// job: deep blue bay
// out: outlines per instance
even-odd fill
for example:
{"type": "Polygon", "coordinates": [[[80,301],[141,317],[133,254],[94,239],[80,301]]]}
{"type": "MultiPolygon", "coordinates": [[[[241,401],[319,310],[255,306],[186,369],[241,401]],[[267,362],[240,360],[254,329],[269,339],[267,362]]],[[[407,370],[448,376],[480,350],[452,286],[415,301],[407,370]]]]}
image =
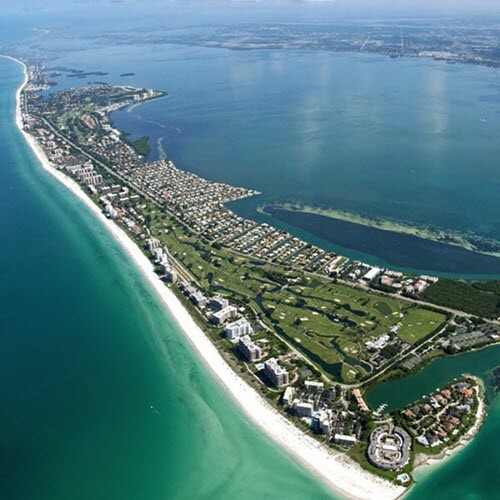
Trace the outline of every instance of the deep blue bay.
{"type": "MultiPolygon", "coordinates": [[[[320,246],[366,261],[385,267],[403,270],[419,270],[423,272],[433,273],[438,269],[440,275],[450,277],[484,278],[484,273],[500,276],[500,258],[467,250],[461,247],[428,240],[413,235],[378,229],[320,215],[269,208],[265,211],[272,216],[271,220],[277,220],[279,225],[289,229],[296,228],[294,232],[301,232],[304,239],[311,240],[304,231],[313,231],[315,236],[321,239],[320,246]],[[331,235],[335,235],[335,246],[329,242],[331,235]]],[[[260,220],[269,222],[269,218],[260,216],[260,220]]]]}
{"type": "MultiPolygon", "coordinates": [[[[256,189],[263,195],[242,205],[241,214],[258,219],[257,205],[279,201],[292,201],[323,206],[377,218],[401,221],[417,227],[436,227],[498,241],[500,237],[500,205],[497,198],[500,185],[500,144],[497,139],[500,126],[498,69],[446,64],[425,59],[394,60],[379,56],[299,51],[240,51],[163,45],[95,46],[70,52],[54,63],[110,73],[101,80],[160,88],[170,93],[166,99],[114,114],[117,127],[138,136],[148,135],[154,151],[151,158],[157,157],[157,140],[178,166],[208,178],[256,189]],[[134,71],[136,76],[120,78],[119,73],[134,71]]],[[[309,238],[316,236],[342,253],[393,267],[469,277],[500,277],[500,259],[423,239],[417,242],[403,234],[378,231],[372,245],[367,245],[363,227],[341,232],[337,221],[326,222],[306,213],[299,219],[289,214],[280,222],[287,222],[296,234],[309,238]]],[[[63,86],[88,83],[64,77],[59,80],[63,86]]],[[[276,216],[271,222],[280,224],[276,216]]]]}
{"type": "MultiPolygon", "coordinates": [[[[260,190],[263,196],[233,205],[239,213],[282,226],[315,243],[377,264],[460,275],[489,277],[500,275],[498,259],[431,242],[415,242],[399,234],[385,234],[347,223],[271,218],[256,211],[258,204],[291,199],[420,224],[429,224],[500,240],[500,143],[500,108],[497,70],[468,66],[453,66],[426,60],[396,60],[363,55],[273,51],[234,52],[225,50],[156,45],[97,46],[80,40],[50,64],[110,73],[96,80],[164,89],[169,97],[114,114],[115,125],[137,137],[149,135],[155,159],[157,140],[178,166],[208,178],[260,190]]],[[[325,491],[245,420],[211,378],[120,249],[87,211],[38,167],[10,121],[2,123],[2,145],[3,233],[10,236],[4,248],[2,301],[3,348],[9,355],[3,365],[3,379],[15,381],[4,389],[3,442],[10,453],[3,463],[5,474],[0,484],[10,498],[158,498],[173,497],[236,498],[323,498],[325,491]],[[33,484],[19,490],[28,470],[33,484]],[[74,484],[83,484],[80,497],[74,495],[74,484]],[[150,412],[152,402],[161,415],[150,412]]],[[[498,399],[491,403],[490,415],[476,441],[444,465],[419,473],[419,482],[409,498],[427,498],[433,494],[443,498],[492,498],[499,486],[495,473],[499,447],[491,446],[500,428],[498,399]]],[[[430,387],[459,373],[460,360],[440,360],[421,373],[430,387]]],[[[9,112],[18,73],[12,69],[8,86],[2,86],[2,116],[9,112]]],[[[418,396],[414,380],[404,381],[379,391],[380,401],[388,400],[383,391],[390,388],[396,401],[410,386],[418,396]]],[[[58,88],[87,84],[90,80],[62,77],[58,88]]],[[[494,366],[495,352],[478,355],[478,365],[494,366]]],[[[64,46],[55,39],[53,48],[64,46]]]]}

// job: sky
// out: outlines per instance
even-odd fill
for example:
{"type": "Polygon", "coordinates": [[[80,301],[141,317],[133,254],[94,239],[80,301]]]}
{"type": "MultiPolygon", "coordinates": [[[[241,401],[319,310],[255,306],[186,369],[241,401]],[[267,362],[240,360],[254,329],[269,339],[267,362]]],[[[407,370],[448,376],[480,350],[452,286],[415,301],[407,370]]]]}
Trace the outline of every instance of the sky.
{"type": "Polygon", "coordinates": [[[500,0],[18,0],[12,1],[0,0],[2,4],[1,11],[3,16],[16,16],[24,21],[43,22],[44,25],[70,24],[74,20],[90,23],[90,19],[99,24],[100,20],[104,25],[109,19],[122,20],[139,20],[174,25],[183,25],[255,22],[272,22],[327,21],[339,19],[359,19],[401,17],[432,17],[436,18],[453,17],[493,17],[500,19],[500,0]]]}
{"type": "Polygon", "coordinates": [[[85,6],[106,5],[113,5],[117,8],[127,5],[174,5],[178,7],[191,4],[226,6],[228,9],[237,5],[251,6],[256,9],[276,6],[294,8],[301,6],[307,8],[327,8],[344,12],[365,11],[375,12],[380,11],[387,12],[393,11],[413,13],[420,12],[467,12],[471,13],[493,11],[500,11],[500,0],[18,0],[9,4],[11,9],[20,9],[51,10],[55,8],[69,10],[85,6]]]}

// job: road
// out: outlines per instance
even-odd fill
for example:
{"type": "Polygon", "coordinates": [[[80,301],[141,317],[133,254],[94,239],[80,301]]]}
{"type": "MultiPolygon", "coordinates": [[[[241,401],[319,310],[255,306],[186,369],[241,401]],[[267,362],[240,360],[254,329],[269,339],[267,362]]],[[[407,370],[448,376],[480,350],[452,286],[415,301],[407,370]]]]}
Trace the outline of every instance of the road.
{"type": "MultiPolygon", "coordinates": [[[[157,207],[167,213],[179,223],[202,238],[208,244],[212,243],[195,231],[166,208],[164,203],[160,202],[153,196],[137,185],[127,177],[113,169],[59,132],[48,120],[40,116],[39,117],[44,123],[56,136],[88,158],[111,175],[120,180],[136,192],[151,202],[157,207]]],[[[345,280],[337,280],[343,285],[366,292],[394,299],[400,300],[427,308],[431,308],[444,313],[466,318],[471,318],[473,315],[454,309],[438,305],[421,300],[377,290],[365,285],[345,280]]],[[[448,321],[443,328],[414,348],[399,354],[387,365],[362,382],[351,384],[334,383],[322,372],[322,379],[329,384],[349,388],[358,388],[368,384],[423,347],[429,344],[442,333],[448,324],[448,321]]],[[[285,343],[290,350],[310,365],[316,367],[306,356],[260,319],[261,326],[285,343]]],[[[180,274],[196,283],[196,281],[180,262],[170,256],[180,274]]],[[[330,279],[323,274],[302,271],[307,275],[330,279]]],[[[224,248],[241,257],[248,258],[249,256],[226,247],[224,248]]],[[[485,320],[488,322],[500,326],[500,320],[485,320]]],[[[273,265],[277,264],[265,259],[255,259],[273,265]]],[[[285,266],[279,266],[285,269],[285,266]]]]}
{"type": "MultiPolygon", "coordinates": [[[[39,117],[53,133],[66,143],[74,148],[112,175],[119,179],[159,208],[165,211],[179,223],[191,231],[204,239],[209,244],[213,243],[204,238],[200,233],[194,230],[188,225],[168,210],[164,203],[159,202],[156,198],[138,186],[127,177],[123,175],[111,168],[91,154],[63,135],[44,118],[39,117]]],[[[391,298],[401,300],[428,308],[432,308],[439,311],[467,318],[473,317],[473,315],[462,311],[401,295],[392,294],[350,281],[338,279],[338,282],[349,287],[391,298]]],[[[307,275],[319,277],[323,279],[327,278],[324,274],[302,271],[307,275]]],[[[224,247],[227,250],[241,257],[250,258],[247,254],[240,253],[230,248],[224,247]]],[[[263,259],[252,257],[254,260],[273,265],[277,265],[276,263],[263,259]]],[[[484,319],[485,321],[500,326],[500,321],[484,319]]],[[[279,266],[285,268],[287,266],[279,266]]]]}

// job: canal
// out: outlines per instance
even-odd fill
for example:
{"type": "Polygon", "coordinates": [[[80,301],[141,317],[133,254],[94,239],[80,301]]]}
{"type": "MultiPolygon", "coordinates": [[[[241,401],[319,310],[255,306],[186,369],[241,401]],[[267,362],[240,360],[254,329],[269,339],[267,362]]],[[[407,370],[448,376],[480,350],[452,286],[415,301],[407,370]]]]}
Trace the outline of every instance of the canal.
{"type": "Polygon", "coordinates": [[[389,380],[378,385],[364,396],[373,409],[384,403],[388,405],[387,411],[405,406],[419,399],[424,395],[450,382],[453,378],[458,377],[465,373],[475,375],[484,379],[487,372],[500,365],[500,344],[481,350],[459,355],[439,358],[433,361],[417,373],[401,379],[389,380]]]}

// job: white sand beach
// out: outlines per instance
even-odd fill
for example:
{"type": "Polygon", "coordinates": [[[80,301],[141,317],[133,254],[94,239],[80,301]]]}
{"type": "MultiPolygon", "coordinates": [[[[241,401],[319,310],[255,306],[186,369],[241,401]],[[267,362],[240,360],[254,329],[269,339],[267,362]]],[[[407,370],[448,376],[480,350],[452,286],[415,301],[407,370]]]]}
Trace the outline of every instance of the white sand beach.
{"type": "Polygon", "coordinates": [[[16,61],[24,66],[25,74],[25,82],[17,91],[16,124],[44,168],[83,202],[110,232],[140,270],[171,315],[175,319],[183,333],[190,342],[221,385],[241,409],[246,416],[279,445],[287,451],[321,480],[334,492],[349,498],[386,500],[397,498],[405,492],[405,488],[398,486],[365,471],[357,464],[342,453],[331,452],[314,439],[306,435],[269,405],[255,390],[235,374],[209,339],[195,322],[172,291],[166,287],[154,272],[152,264],[137,245],[113,222],[105,217],[100,210],[83,191],[76,182],[51,165],[42,149],[34,138],[23,130],[20,103],[21,90],[27,81],[26,67],[22,62],[16,61]]]}

